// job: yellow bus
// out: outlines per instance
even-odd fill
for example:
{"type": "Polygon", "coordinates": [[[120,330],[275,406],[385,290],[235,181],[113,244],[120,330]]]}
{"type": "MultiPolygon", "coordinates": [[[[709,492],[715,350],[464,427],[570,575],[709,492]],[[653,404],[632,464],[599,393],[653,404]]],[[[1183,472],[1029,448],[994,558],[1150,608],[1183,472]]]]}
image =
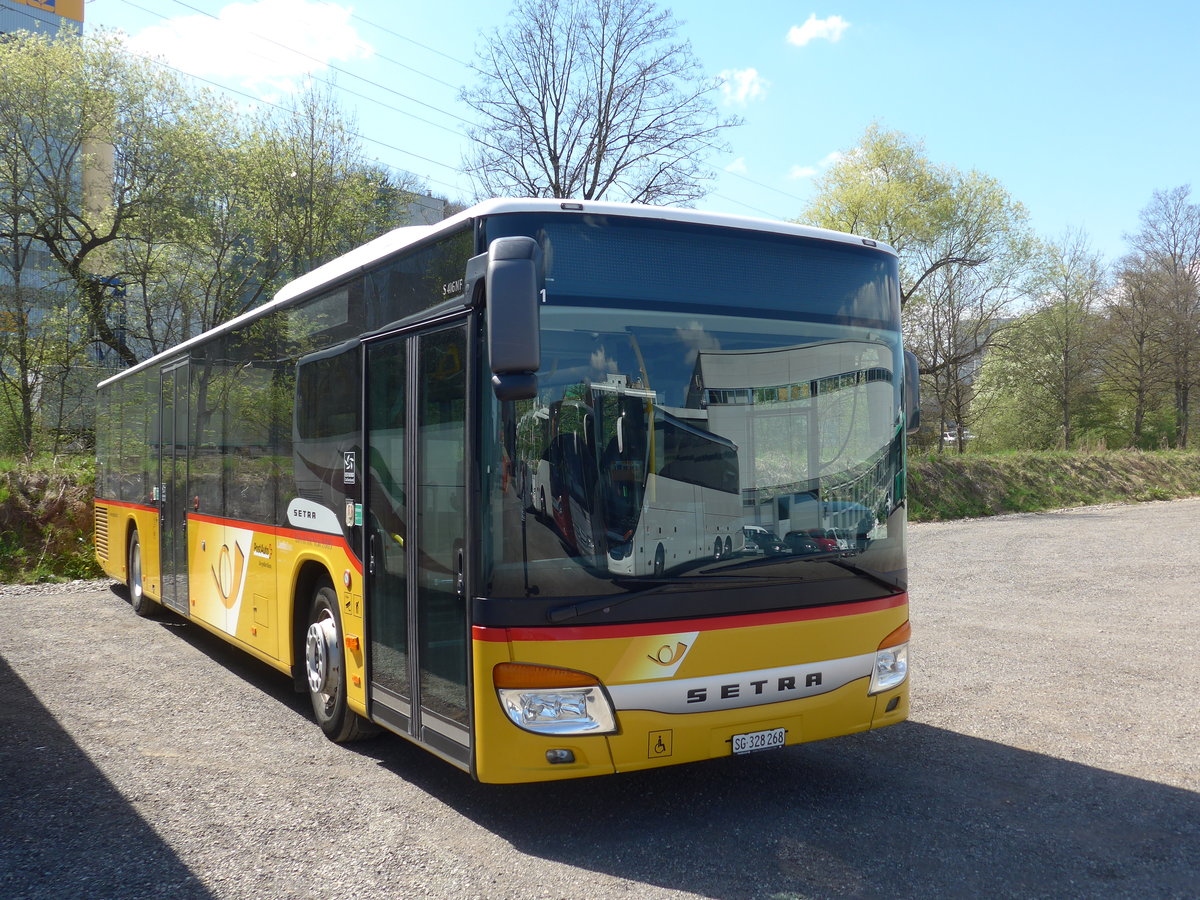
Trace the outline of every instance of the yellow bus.
{"type": "Polygon", "coordinates": [[[870,240],[784,223],[647,206],[549,200],[494,200],[435,225],[397,229],[288,284],[268,303],[102,382],[98,387],[96,553],[106,573],[127,585],[135,613],[181,615],[291,677],[311,698],[315,720],[331,739],[345,742],[386,728],[487,783],[530,782],[629,771],[770,749],[894,724],[908,713],[904,439],[917,420],[915,361],[901,346],[897,256],[870,240]],[[767,553],[741,538],[742,527],[786,528],[795,496],[837,500],[847,484],[874,519],[869,533],[847,550],[767,553]],[[664,455],[663,409],[694,437],[685,452],[664,455]],[[570,431],[572,464],[545,465],[556,453],[545,443],[570,431]],[[724,528],[697,553],[695,537],[711,519],[724,528]],[[722,488],[656,495],[670,485],[707,485],[719,476],[722,488]],[[557,429],[530,427],[552,412],[574,418],[557,429]],[[543,504],[572,500],[573,524],[543,504]]]}

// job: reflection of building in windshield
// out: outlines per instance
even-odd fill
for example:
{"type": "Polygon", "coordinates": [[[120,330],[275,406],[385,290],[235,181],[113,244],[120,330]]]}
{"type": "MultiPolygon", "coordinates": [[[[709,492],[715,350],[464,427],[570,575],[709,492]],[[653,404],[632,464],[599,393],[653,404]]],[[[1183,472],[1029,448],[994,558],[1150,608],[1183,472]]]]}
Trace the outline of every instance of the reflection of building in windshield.
{"type": "Polygon", "coordinates": [[[862,341],[829,341],[776,349],[699,352],[687,406],[707,409],[707,429],[737,444],[745,521],[774,530],[779,537],[799,530],[835,540],[841,550],[861,549],[868,539],[885,536],[881,531],[894,502],[892,453],[897,428],[893,350],[888,345],[862,341]]]}

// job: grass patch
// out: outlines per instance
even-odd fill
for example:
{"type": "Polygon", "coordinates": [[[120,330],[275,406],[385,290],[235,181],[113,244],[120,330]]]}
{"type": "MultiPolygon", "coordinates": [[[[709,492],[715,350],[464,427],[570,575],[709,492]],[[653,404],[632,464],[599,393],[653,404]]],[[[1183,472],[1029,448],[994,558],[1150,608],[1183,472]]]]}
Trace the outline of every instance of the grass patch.
{"type": "Polygon", "coordinates": [[[1142,502],[1200,495],[1200,452],[1186,451],[1143,452],[1139,451],[1057,452],[1014,452],[991,454],[937,454],[910,457],[909,481],[909,516],[911,521],[931,521],[1053,509],[1110,502],[1142,502]]]}

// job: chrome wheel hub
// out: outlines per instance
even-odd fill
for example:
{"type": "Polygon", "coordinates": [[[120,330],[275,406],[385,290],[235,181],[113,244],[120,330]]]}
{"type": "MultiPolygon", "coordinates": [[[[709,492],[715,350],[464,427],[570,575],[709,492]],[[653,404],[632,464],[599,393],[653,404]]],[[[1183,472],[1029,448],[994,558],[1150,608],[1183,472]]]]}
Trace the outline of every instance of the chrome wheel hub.
{"type": "Polygon", "coordinates": [[[312,693],[328,697],[334,693],[337,678],[340,668],[340,657],[338,652],[336,628],[332,617],[326,611],[318,620],[310,625],[306,638],[306,669],[309,688],[312,693]]]}

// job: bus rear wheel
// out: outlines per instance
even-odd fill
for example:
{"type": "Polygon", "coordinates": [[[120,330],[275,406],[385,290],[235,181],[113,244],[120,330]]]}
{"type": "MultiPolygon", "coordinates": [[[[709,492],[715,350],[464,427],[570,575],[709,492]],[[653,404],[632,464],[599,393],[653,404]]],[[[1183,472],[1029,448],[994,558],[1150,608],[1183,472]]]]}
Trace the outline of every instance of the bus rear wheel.
{"type": "Polygon", "coordinates": [[[325,583],[318,586],[311,602],[304,647],[306,680],[315,718],[327,737],[338,743],[360,739],[376,733],[371,724],[348,707],[342,631],[336,593],[331,584],[325,583]]]}
{"type": "Polygon", "coordinates": [[[139,535],[135,529],[131,535],[128,549],[127,568],[127,584],[129,592],[131,607],[138,616],[149,618],[156,617],[161,611],[161,606],[145,594],[144,584],[141,549],[139,535]]]}

